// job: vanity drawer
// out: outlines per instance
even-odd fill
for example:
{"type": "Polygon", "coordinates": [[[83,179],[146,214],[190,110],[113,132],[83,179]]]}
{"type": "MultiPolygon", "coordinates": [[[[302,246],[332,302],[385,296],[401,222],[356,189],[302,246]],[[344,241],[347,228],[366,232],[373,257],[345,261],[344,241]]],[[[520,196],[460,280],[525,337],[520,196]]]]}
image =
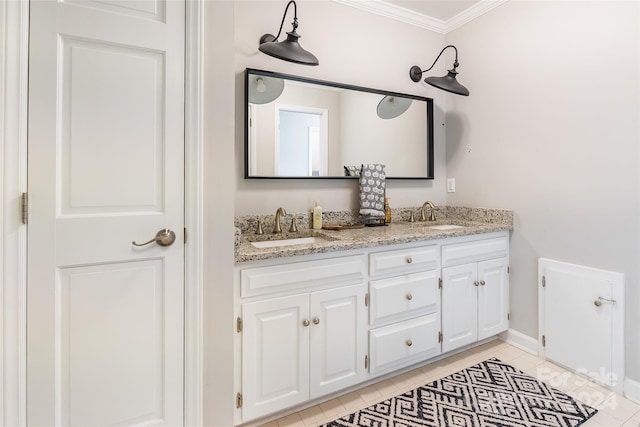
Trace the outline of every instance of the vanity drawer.
{"type": "Polygon", "coordinates": [[[438,312],[440,297],[438,288],[439,270],[430,271],[399,276],[370,282],[370,325],[391,321],[397,321],[426,314],[438,312]]]}
{"type": "Polygon", "coordinates": [[[437,337],[440,331],[439,316],[435,313],[411,320],[397,323],[384,327],[370,330],[370,372],[374,373],[399,368],[403,366],[433,357],[441,353],[441,346],[437,337]]]}
{"type": "Polygon", "coordinates": [[[435,245],[412,248],[374,253],[370,254],[369,262],[369,268],[370,276],[391,273],[402,273],[410,271],[430,269],[434,269],[439,267],[439,247],[435,245]]]}
{"type": "Polygon", "coordinates": [[[300,262],[269,266],[243,269],[240,273],[241,297],[248,297],[286,291],[299,290],[322,289],[342,284],[353,283],[364,280],[366,269],[366,260],[363,254],[326,259],[300,262]]]}
{"type": "Polygon", "coordinates": [[[442,246],[442,262],[443,266],[467,263],[486,259],[504,257],[508,255],[508,237],[501,237],[474,241],[445,245],[442,246]]]}

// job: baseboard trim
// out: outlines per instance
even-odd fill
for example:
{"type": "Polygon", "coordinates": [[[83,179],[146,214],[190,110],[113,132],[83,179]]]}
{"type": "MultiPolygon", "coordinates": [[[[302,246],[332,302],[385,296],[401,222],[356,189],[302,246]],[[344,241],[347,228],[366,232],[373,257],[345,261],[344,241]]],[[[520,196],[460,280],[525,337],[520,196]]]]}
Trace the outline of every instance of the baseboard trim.
{"type": "Polygon", "coordinates": [[[508,329],[508,330],[498,335],[499,338],[507,343],[536,356],[538,355],[538,340],[513,329],[508,329]]]}
{"type": "Polygon", "coordinates": [[[640,382],[629,378],[625,378],[624,383],[624,396],[628,399],[636,403],[640,404],[640,382]]]}

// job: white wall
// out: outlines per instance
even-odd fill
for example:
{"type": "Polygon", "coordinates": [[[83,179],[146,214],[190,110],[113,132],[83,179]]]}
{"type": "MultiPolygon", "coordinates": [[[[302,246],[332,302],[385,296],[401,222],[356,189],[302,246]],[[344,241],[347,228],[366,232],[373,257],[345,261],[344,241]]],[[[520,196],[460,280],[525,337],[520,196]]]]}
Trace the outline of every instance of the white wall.
{"type": "Polygon", "coordinates": [[[528,336],[537,337],[537,257],[545,257],[624,273],[626,277],[626,376],[640,381],[640,298],[639,249],[640,189],[639,162],[640,120],[639,17],[638,2],[590,1],[510,1],[447,35],[447,42],[455,44],[460,52],[459,80],[471,90],[470,98],[449,98],[447,106],[447,176],[456,178],[457,192],[447,196],[447,204],[512,208],[515,212],[515,227],[511,242],[511,326],[528,336]]]}
{"type": "MultiPolygon", "coordinates": [[[[445,200],[445,148],[443,118],[445,94],[422,83],[416,84],[409,79],[408,70],[413,65],[426,66],[444,45],[444,36],[406,24],[394,21],[327,0],[313,1],[305,0],[297,1],[300,39],[301,46],[315,54],[321,63],[316,67],[293,64],[270,57],[258,51],[258,40],[263,33],[275,34],[281,21],[286,1],[235,1],[235,48],[236,92],[235,100],[236,122],[235,151],[235,211],[236,215],[271,213],[281,206],[289,212],[303,212],[309,210],[318,199],[325,210],[358,209],[357,180],[244,180],[243,175],[244,148],[243,73],[247,67],[411,94],[435,98],[435,181],[389,181],[387,187],[393,206],[417,206],[428,200],[441,205],[445,200]]],[[[290,8],[283,31],[290,31],[294,11],[290,8]]],[[[439,71],[444,74],[445,65],[439,71]]]]}

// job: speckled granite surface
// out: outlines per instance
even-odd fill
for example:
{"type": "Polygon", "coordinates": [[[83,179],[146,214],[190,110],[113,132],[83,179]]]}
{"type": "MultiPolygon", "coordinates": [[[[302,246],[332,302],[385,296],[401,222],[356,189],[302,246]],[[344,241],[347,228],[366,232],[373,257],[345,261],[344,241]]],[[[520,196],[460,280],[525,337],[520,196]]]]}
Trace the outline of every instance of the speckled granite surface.
{"type": "MultiPolygon", "coordinates": [[[[438,206],[436,210],[437,222],[419,222],[419,208],[400,208],[392,209],[392,222],[388,226],[353,229],[336,231],[330,230],[311,230],[310,213],[299,213],[283,217],[281,223],[283,233],[279,234],[272,233],[274,225],[274,215],[248,216],[239,216],[235,218],[236,233],[235,246],[235,262],[242,262],[339,251],[404,243],[423,241],[508,230],[513,230],[513,210],[446,206],[438,206]],[[311,236],[320,237],[326,241],[309,244],[292,245],[283,247],[255,248],[250,242],[307,237],[311,236]],[[448,230],[438,230],[428,227],[440,224],[457,224],[465,227],[448,230]],[[287,232],[294,217],[299,231],[295,233],[287,232]],[[255,235],[258,219],[262,220],[263,235],[255,235]],[[413,210],[416,223],[407,222],[413,210]]],[[[333,223],[350,224],[358,222],[357,214],[347,211],[323,212],[323,224],[333,223]]]]}

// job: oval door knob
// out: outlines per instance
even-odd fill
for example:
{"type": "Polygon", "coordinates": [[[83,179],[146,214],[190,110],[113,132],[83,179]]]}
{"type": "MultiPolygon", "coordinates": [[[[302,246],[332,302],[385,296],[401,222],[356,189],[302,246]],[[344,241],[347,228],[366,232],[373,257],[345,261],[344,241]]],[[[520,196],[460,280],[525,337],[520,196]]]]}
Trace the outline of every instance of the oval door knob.
{"type": "Polygon", "coordinates": [[[479,282],[477,280],[475,281],[474,282],[474,286],[477,286],[475,287],[479,286],[479,282]]]}
{"type": "Polygon", "coordinates": [[[596,299],[594,302],[594,304],[596,307],[600,307],[602,304],[600,300],[596,299]]]}
{"type": "Polygon", "coordinates": [[[485,286],[486,282],[483,280],[481,280],[480,283],[481,286],[485,286]]]}
{"type": "Polygon", "coordinates": [[[412,257],[407,257],[406,260],[407,263],[410,264],[413,262],[412,257]]]}
{"type": "Polygon", "coordinates": [[[412,344],[412,340],[407,340],[406,343],[407,346],[410,347],[411,347],[413,343],[412,344]]]}
{"type": "Polygon", "coordinates": [[[304,319],[302,323],[303,323],[303,326],[307,327],[311,324],[310,323],[308,319],[304,319]]]}
{"type": "Polygon", "coordinates": [[[413,297],[411,293],[410,293],[406,295],[406,299],[410,301],[410,299],[411,301],[413,297]]]}
{"type": "Polygon", "coordinates": [[[318,325],[320,323],[320,319],[318,317],[314,317],[313,319],[313,323],[316,325],[318,325]]]}
{"type": "Polygon", "coordinates": [[[175,242],[176,236],[172,230],[168,229],[162,229],[157,232],[156,236],[152,239],[144,243],[137,243],[134,241],[131,243],[136,246],[144,246],[152,243],[156,243],[160,246],[166,247],[171,245],[175,242]]]}

